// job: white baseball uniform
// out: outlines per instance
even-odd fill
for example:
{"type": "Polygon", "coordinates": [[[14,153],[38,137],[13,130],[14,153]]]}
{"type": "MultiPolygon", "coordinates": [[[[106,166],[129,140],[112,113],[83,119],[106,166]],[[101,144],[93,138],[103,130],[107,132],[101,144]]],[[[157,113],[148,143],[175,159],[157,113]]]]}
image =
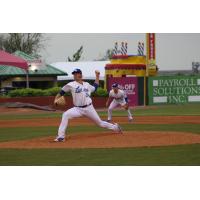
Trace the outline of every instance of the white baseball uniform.
{"type": "MultiPolygon", "coordinates": [[[[108,109],[108,120],[111,120],[112,118],[112,110],[115,108],[119,106],[123,106],[127,103],[126,100],[127,96],[125,92],[123,90],[119,89],[118,88],[118,92],[116,94],[113,89],[109,92],[109,97],[113,98],[113,100],[110,105],[108,109]]],[[[130,109],[127,110],[128,114],[128,119],[131,120],[133,119],[132,114],[131,115],[130,109]]]]}
{"type": "Polygon", "coordinates": [[[118,132],[120,130],[119,129],[118,125],[109,123],[105,121],[102,121],[98,115],[92,104],[92,99],[90,98],[90,94],[95,91],[95,87],[86,82],[81,83],[83,84],[73,81],[64,86],[61,91],[67,92],[71,92],[73,100],[74,107],[70,109],[63,113],[62,118],[62,120],[58,130],[58,136],[61,137],[65,137],[65,132],[67,128],[68,124],[68,120],[73,118],[78,117],[84,116],[89,118],[95,123],[99,126],[105,128],[118,132]]]}

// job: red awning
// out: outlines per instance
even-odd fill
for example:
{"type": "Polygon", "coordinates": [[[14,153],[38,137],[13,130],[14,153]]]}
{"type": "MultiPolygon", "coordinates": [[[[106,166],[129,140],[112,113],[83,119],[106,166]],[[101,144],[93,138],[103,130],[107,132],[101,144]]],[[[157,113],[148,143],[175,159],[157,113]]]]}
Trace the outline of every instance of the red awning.
{"type": "Polygon", "coordinates": [[[15,56],[4,51],[0,50],[0,65],[5,65],[18,67],[24,69],[24,70],[28,70],[28,62],[27,64],[26,60],[23,59],[15,56]]]}

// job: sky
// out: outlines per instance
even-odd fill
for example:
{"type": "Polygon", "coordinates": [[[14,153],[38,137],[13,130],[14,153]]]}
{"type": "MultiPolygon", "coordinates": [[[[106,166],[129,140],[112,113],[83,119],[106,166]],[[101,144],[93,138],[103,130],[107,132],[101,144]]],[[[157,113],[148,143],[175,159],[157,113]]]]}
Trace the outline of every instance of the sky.
{"type": "MultiPolygon", "coordinates": [[[[123,41],[128,43],[128,54],[137,54],[137,47],[138,41],[146,42],[146,38],[144,33],[98,33],[49,33],[44,35],[47,39],[45,45],[46,49],[41,52],[43,58],[49,63],[59,62],[66,61],[68,56],[72,56],[82,44],[83,46],[83,53],[81,61],[91,61],[102,57],[105,53],[107,49],[113,48],[116,41],[119,43],[123,41]]],[[[158,66],[160,70],[175,69],[191,69],[191,65],[192,61],[200,61],[200,33],[157,33],[156,36],[156,61],[158,66]]]]}

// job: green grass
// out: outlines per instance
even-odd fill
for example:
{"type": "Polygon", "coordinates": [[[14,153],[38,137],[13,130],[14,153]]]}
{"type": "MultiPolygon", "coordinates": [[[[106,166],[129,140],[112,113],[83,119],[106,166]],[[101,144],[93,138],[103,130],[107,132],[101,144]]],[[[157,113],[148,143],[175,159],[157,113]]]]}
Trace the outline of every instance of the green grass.
{"type": "Polygon", "coordinates": [[[169,131],[186,132],[195,133],[199,134],[200,132],[200,124],[132,124],[125,124],[127,125],[122,125],[123,129],[129,131],[133,130],[134,131],[169,131]]]}
{"type": "MultiPolygon", "coordinates": [[[[6,141],[21,140],[29,139],[34,138],[46,136],[55,136],[57,132],[57,127],[53,127],[49,126],[50,127],[26,127],[6,128],[0,128],[0,142],[6,141]]],[[[200,124],[149,124],[125,124],[123,125],[122,126],[123,130],[128,131],[170,131],[185,132],[189,132],[193,133],[200,134],[200,124]]],[[[108,130],[92,125],[94,126],[87,126],[69,127],[68,130],[68,134],[85,133],[94,133],[106,131],[108,130]]]]}
{"type": "Polygon", "coordinates": [[[24,127],[26,128],[20,127],[16,127],[18,128],[0,128],[0,142],[8,141],[19,140],[23,140],[40,137],[47,136],[56,135],[57,128],[55,127],[24,127]]]}
{"type": "MultiPolygon", "coordinates": [[[[138,148],[121,148],[99,149],[0,149],[0,165],[200,165],[200,144],[194,145],[183,145],[164,147],[138,148]]],[[[52,136],[56,135],[58,127],[49,126],[47,127],[27,127],[5,128],[0,128],[0,142],[18,140],[23,140],[45,136],[52,136]]],[[[140,108],[136,109],[134,112],[134,116],[164,116],[187,115],[200,115],[200,104],[190,104],[186,105],[174,105],[140,108]]],[[[200,134],[200,124],[189,124],[191,123],[183,124],[136,124],[123,124],[122,126],[124,130],[131,131],[166,131],[189,132],[197,134],[200,134]]],[[[34,114],[33,113],[27,114],[23,114],[9,115],[11,114],[0,115],[0,120],[28,119],[45,118],[61,118],[61,113],[45,112],[34,114]]],[[[68,134],[87,133],[93,133],[105,131],[106,130],[93,125],[89,126],[83,126],[69,127],[68,134]]],[[[126,112],[122,111],[113,111],[114,116],[126,116],[126,112]]],[[[98,112],[102,117],[106,117],[108,112],[98,112]]]]}
{"type": "Polygon", "coordinates": [[[49,112],[45,113],[37,113],[21,114],[22,113],[11,115],[12,114],[8,114],[0,115],[0,120],[11,120],[26,119],[30,119],[45,118],[55,118],[60,117],[61,119],[62,114],[60,113],[49,112]]]}
{"type": "MultiPolygon", "coordinates": [[[[145,107],[138,108],[134,110],[133,108],[133,111],[135,116],[166,116],[185,115],[200,115],[200,104],[185,104],[181,105],[172,105],[158,106],[148,107],[148,106],[144,108],[145,107]]],[[[53,112],[45,112],[47,113],[41,112],[43,113],[39,113],[31,114],[33,113],[27,114],[18,114],[12,115],[8,114],[0,115],[0,120],[6,120],[25,119],[44,118],[54,118],[61,117],[61,113],[53,112]]],[[[125,111],[121,110],[116,110],[114,111],[113,112],[113,116],[127,116],[127,114],[125,111]]],[[[101,117],[103,117],[107,116],[107,112],[105,111],[100,111],[98,112],[101,117]]]]}
{"type": "Polygon", "coordinates": [[[129,148],[95,149],[35,149],[30,150],[14,149],[0,149],[0,165],[43,165],[47,166],[51,165],[55,166],[66,165],[91,165],[89,166],[98,165],[105,165],[109,166],[118,165],[120,166],[125,165],[141,165],[146,166],[155,165],[159,166],[160,165],[174,165],[178,166],[185,165],[200,165],[200,144],[194,145],[184,145],[165,147],[138,148],[129,148]]]}
{"type": "MultiPolygon", "coordinates": [[[[133,108],[133,111],[135,116],[172,116],[191,115],[200,115],[200,104],[183,104],[181,105],[169,105],[159,106],[147,107],[140,107],[134,110],[133,108]]],[[[126,112],[123,112],[119,110],[120,111],[113,111],[113,114],[116,116],[126,116],[126,112]]],[[[100,115],[105,116],[107,116],[107,112],[101,112],[100,115]]]]}

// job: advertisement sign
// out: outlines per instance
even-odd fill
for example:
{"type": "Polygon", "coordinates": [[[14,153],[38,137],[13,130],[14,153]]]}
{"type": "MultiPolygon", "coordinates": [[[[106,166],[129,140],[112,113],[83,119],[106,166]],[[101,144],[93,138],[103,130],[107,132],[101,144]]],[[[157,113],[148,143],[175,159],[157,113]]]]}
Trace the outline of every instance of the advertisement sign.
{"type": "Polygon", "coordinates": [[[200,102],[200,76],[165,76],[161,77],[150,77],[148,80],[148,91],[149,103],[150,105],[155,104],[172,104],[183,103],[196,102],[200,102]]]}
{"type": "Polygon", "coordinates": [[[29,70],[33,70],[31,71],[38,70],[45,70],[46,69],[46,65],[44,61],[40,59],[30,59],[32,60],[27,60],[27,62],[29,66],[29,70]]]}
{"type": "Polygon", "coordinates": [[[156,74],[157,70],[156,65],[156,38],[155,33],[147,33],[146,36],[146,43],[147,41],[146,48],[147,48],[146,50],[147,56],[146,54],[147,58],[147,65],[146,76],[152,75],[152,76],[156,74]]]}
{"type": "Polygon", "coordinates": [[[138,81],[136,77],[110,77],[108,80],[108,90],[109,92],[112,88],[112,84],[117,83],[119,84],[119,88],[125,91],[127,95],[128,99],[129,105],[132,106],[138,105],[138,81]]]}
{"type": "Polygon", "coordinates": [[[147,35],[148,39],[147,37],[148,42],[147,46],[148,44],[148,59],[151,60],[155,60],[155,33],[148,33],[147,35]]]}

